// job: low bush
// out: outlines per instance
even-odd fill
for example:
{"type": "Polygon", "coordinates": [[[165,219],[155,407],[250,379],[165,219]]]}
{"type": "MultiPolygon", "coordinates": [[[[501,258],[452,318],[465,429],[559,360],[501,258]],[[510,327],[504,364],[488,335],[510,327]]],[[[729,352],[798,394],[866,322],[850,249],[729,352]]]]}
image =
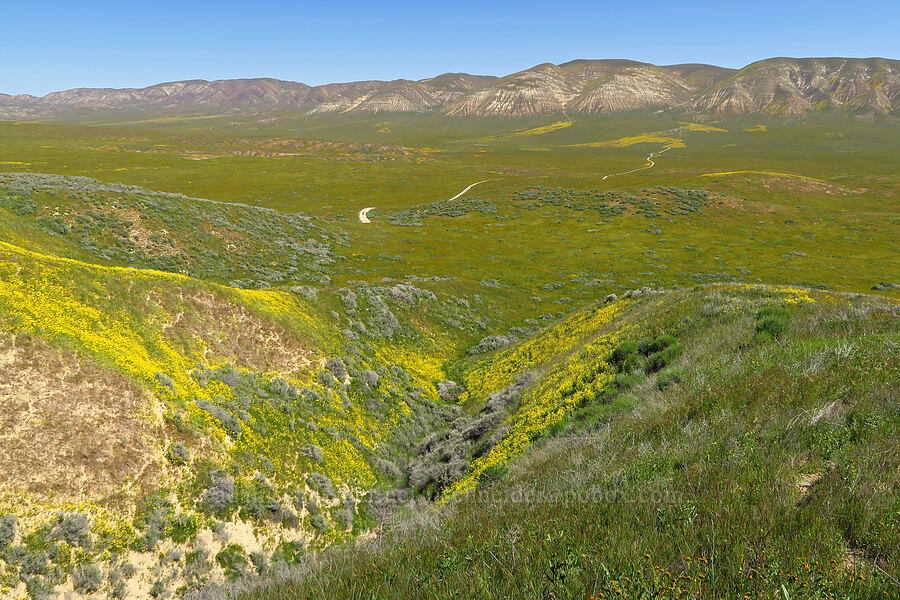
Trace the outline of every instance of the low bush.
{"type": "Polygon", "coordinates": [[[60,513],[53,522],[51,527],[49,536],[51,539],[64,541],[71,545],[76,545],[84,547],[90,547],[90,523],[87,515],[79,512],[70,512],[66,513],[60,513]]]}
{"type": "Polygon", "coordinates": [[[80,593],[85,594],[96,592],[102,586],[103,580],[103,575],[99,568],[93,565],[88,564],[75,567],[72,573],[72,578],[74,589],[80,593]]]}
{"type": "Polygon", "coordinates": [[[208,508],[215,512],[221,511],[227,507],[233,498],[234,492],[234,479],[222,473],[214,473],[212,479],[212,485],[204,492],[204,501],[208,508]]]}
{"type": "Polygon", "coordinates": [[[664,349],[649,356],[647,360],[647,368],[649,372],[655,372],[660,370],[669,364],[682,354],[683,348],[681,344],[675,343],[668,346],[664,349]]]}
{"type": "Polygon", "coordinates": [[[17,526],[17,518],[13,515],[4,515],[0,517],[0,549],[4,548],[12,542],[15,537],[17,526]]]}
{"type": "Polygon", "coordinates": [[[176,466],[180,466],[187,465],[190,461],[190,455],[188,450],[184,443],[179,441],[171,444],[167,452],[166,457],[170,463],[176,466]]]}
{"type": "Polygon", "coordinates": [[[327,498],[333,498],[337,495],[332,481],[325,475],[319,472],[312,472],[307,479],[308,484],[315,490],[327,498]]]}
{"type": "Polygon", "coordinates": [[[242,547],[236,543],[231,543],[220,551],[215,558],[216,561],[225,573],[229,580],[233,580],[248,574],[249,561],[242,547]]]}
{"type": "Polygon", "coordinates": [[[652,352],[657,352],[661,351],[677,342],[674,336],[666,334],[658,336],[650,345],[649,350],[652,354],[652,352]]]}
{"type": "Polygon", "coordinates": [[[660,371],[656,380],[658,389],[663,390],[673,385],[680,383],[684,376],[684,369],[676,368],[670,368],[660,371]]]}
{"type": "Polygon", "coordinates": [[[620,342],[613,351],[612,356],[612,361],[617,364],[623,364],[627,358],[639,352],[639,345],[637,342],[626,340],[627,341],[620,342]]]}
{"type": "Polygon", "coordinates": [[[756,335],[758,340],[764,341],[770,339],[778,339],[788,328],[788,323],[783,317],[775,316],[766,316],[756,322],[756,335]]]}
{"type": "Polygon", "coordinates": [[[261,551],[256,551],[250,554],[250,560],[259,575],[265,575],[269,570],[269,560],[267,554],[261,551]]]}
{"type": "Polygon", "coordinates": [[[496,464],[488,467],[479,475],[479,485],[489,485],[500,480],[506,475],[508,468],[506,464],[496,464]]]}
{"type": "Polygon", "coordinates": [[[313,528],[320,534],[325,534],[329,529],[328,523],[324,516],[320,513],[310,515],[310,523],[313,528]]]}
{"type": "Polygon", "coordinates": [[[301,448],[300,453],[305,456],[311,459],[313,462],[320,463],[324,460],[324,455],[322,450],[319,446],[312,444],[306,444],[301,448]]]}

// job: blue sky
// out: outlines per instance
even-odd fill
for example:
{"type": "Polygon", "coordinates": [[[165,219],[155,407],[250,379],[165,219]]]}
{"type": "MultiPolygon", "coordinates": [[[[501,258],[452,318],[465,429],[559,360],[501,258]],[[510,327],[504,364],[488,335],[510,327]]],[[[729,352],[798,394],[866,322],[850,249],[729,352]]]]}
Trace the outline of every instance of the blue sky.
{"type": "Polygon", "coordinates": [[[900,59],[900,2],[768,1],[747,2],[621,1],[458,1],[453,3],[372,1],[310,2],[161,1],[142,3],[122,1],[35,2],[5,2],[0,13],[0,92],[40,94],[75,87],[139,87],[165,81],[196,78],[208,79],[268,76],[314,84],[364,79],[423,78],[450,71],[503,75],[544,62],[562,62],[576,58],[628,58],[661,64],[701,61],[734,68],[770,56],[878,56],[900,59]]]}

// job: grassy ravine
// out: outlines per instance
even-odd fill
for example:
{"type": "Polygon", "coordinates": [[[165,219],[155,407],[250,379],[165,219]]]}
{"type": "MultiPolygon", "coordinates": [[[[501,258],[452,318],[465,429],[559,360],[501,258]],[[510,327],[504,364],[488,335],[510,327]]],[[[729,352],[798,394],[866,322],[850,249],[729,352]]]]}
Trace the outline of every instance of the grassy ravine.
{"type": "Polygon", "coordinates": [[[629,318],[677,333],[685,353],[657,375],[642,378],[608,411],[589,401],[546,434],[529,453],[470,492],[398,526],[374,540],[327,551],[274,582],[249,583],[239,597],[255,600],[302,598],[894,598],[900,591],[900,457],[896,445],[900,414],[900,329],[895,306],[873,297],[853,297],[725,286],[645,298],[628,310],[629,318]]]}

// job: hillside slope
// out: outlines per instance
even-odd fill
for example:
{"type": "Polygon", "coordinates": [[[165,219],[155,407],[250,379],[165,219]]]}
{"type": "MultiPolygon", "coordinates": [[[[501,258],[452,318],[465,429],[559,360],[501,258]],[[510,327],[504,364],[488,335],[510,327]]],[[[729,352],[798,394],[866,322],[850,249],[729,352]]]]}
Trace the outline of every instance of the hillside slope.
{"type": "MultiPolygon", "coordinates": [[[[535,428],[534,408],[527,400],[518,404],[510,420],[510,432],[525,423],[528,453],[508,452],[484,468],[473,468],[469,494],[452,494],[441,507],[405,522],[390,522],[378,540],[324,553],[308,564],[277,574],[281,581],[247,582],[232,590],[234,597],[253,599],[337,597],[420,598],[585,598],[631,597],[714,598],[724,597],[867,598],[895,596],[898,578],[900,458],[895,445],[900,419],[900,333],[894,305],[873,297],[853,297],[756,286],[719,286],[645,298],[625,306],[619,320],[616,346],[587,342],[577,353],[562,357],[561,380],[552,367],[536,385],[572,400],[570,406],[535,428]],[[678,342],[651,337],[664,331],[678,342]],[[627,376],[629,362],[640,368],[627,376]]],[[[509,350],[486,367],[490,374],[520,350],[509,350]]],[[[222,598],[222,590],[208,590],[196,598],[222,598]]]]}

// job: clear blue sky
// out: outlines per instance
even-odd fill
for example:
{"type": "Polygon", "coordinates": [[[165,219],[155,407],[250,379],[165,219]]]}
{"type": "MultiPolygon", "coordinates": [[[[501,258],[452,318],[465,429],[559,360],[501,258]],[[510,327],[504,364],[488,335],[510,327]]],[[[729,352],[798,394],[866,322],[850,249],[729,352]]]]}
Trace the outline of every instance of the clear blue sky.
{"type": "Polygon", "coordinates": [[[170,1],[138,2],[9,0],[0,9],[0,92],[40,94],[75,87],[139,87],[165,81],[196,78],[210,79],[267,76],[313,84],[364,79],[423,78],[450,71],[504,75],[544,62],[562,62],[576,58],[627,58],[662,64],[700,61],[734,68],[770,56],[878,56],[900,59],[900,2],[769,1],[707,1],[699,2],[642,0],[600,1],[521,1],[393,2],[389,1],[295,2],[170,1]]]}

